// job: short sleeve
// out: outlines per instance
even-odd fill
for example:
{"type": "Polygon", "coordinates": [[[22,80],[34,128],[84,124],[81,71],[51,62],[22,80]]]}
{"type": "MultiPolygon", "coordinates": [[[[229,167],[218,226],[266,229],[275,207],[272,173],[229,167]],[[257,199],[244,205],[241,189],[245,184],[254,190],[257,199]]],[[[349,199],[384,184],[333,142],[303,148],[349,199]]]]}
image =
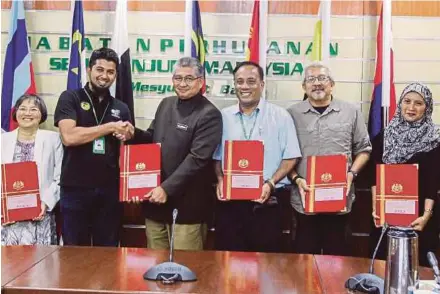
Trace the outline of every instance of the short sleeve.
{"type": "Polygon", "coordinates": [[[68,91],[68,90],[63,92],[60,96],[55,110],[54,117],[54,124],[57,128],[59,122],[64,119],[71,119],[77,121],[77,103],[79,99],[73,91],[68,91]]]}

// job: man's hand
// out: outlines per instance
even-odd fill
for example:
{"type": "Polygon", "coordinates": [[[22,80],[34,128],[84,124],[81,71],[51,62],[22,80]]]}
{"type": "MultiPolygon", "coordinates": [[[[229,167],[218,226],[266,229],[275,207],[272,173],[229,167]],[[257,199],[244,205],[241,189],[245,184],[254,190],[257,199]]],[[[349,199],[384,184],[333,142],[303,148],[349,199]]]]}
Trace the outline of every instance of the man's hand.
{"type": "Polygon", "coordinates": [[[297,178],[296,181],[296,183],[298,187],[299,192],[303,200],[304,199],[305,199],[306,192],[309,192],[310,190],[310,189],[307,184],[306,180],[302,178],[297,178]]]}
{"type": "Polygon", "coordinates": [[[143,197],[136,196],[132,198],[127,202],[130,203],[139,204],[143,202],[146,198],[147,195],[146,195],[143,197]]]}
{"type": "MultiPolygon", "coordinates": [[[[376,210],[375,205],[373,205],[372,212],[373,221],[374,220],[378,220],[381,218],[376,214],[376,210]]],[[[380,227],[380,226],[376,224],[376,221],[374,221],[374,223],[376,227],[380,227]]]]}
{"type": "Polygon", "coordinates": [[[429,219],[428,217],[422,216],[423,217],[419,217],[410,224],[410,226],[414,228],[414,230],[421,231],[423,230],[427,223],[428,223],[429,219]]]}
{"type": "Polygon", "coordinates": [[[348,196],[350,192],[354,178],[354,176],[352,172],[348,172],[347,175],[347,187],[346,196],[348,196]]]}
{"type": "Polygon", "coordinates": [[[224,198],[223,191],[223,178],[219,178],[216,187],[216,191],[217,199],[221,201],[229,201],[228,199],[224,198]]]}
{"type": "Polygon", "coordinates": [[[146,195],[145,198],[149,198],[149,201],[152,203],[162,204],[166,202],[168,197],[167,194],[164,189],[160,186],[159,186],[155,188],[146,195]]]}
{"type": "Polygon", "coordinates": [[[262,204],[266,202],[269,198],[271,194],[271,186],[267,183],[265,183],[262,188],[262,193],[259,199],[256,200],[252,200],[254,201],[262,204]]]}
{"type": "Polygon", "coordinates": [[[123,121],[119,121],[115,123],[115,130],[113,133],[114,136],[118,139],[122,141],[126,141],[131,139],[134,135],[134,127],[129,121],[121,122],[123,121]]]}
{"type": "Polygon", "coordinates": [[[47,209],[47,205],[42,201],[41,202],[41,211],[39,215],[37,217],[33,218],[33,221],[41,221],[44,217],[46,214],[47,209]]]}

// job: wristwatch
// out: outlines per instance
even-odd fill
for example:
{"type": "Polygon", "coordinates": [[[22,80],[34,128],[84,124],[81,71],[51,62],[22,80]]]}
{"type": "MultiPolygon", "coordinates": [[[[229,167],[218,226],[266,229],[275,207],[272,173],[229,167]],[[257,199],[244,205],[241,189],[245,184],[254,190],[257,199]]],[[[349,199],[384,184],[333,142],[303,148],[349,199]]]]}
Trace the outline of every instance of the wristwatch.
{"type": "Polygon", "coordinates": [[[350,169],[348,172],[352,173],[353,177],[353,179],[356,179],[358,175],[358,173],[350,169]]]}

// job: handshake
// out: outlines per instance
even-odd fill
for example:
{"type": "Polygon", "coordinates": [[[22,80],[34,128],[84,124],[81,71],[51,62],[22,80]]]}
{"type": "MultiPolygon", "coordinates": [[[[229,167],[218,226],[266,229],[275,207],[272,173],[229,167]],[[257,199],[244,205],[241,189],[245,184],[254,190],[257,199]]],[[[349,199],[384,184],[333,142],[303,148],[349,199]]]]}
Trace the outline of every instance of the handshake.
{"type": "Polygon", "coordinates": [[[110,129],[112,134],[118,139],[122,141],[126,141],[132,139],[134,136],[135,127],[128,121],[122,122],[124,121],[118,121],[116,122],[110,122],[110,129]]]}

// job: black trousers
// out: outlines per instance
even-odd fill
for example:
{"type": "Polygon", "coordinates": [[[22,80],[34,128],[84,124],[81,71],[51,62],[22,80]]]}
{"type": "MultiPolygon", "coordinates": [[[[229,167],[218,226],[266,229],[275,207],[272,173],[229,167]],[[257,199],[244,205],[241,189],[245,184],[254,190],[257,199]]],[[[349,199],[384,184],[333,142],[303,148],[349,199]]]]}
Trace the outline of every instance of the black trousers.
{"type": "Polygon", "coordinates": [[[64,245],[89,246],[110,246],[117,247],[119,242],[119,231],[121,223],[121,206],[119,202],[117,187],[97,188],[61,187],[61,195],[60,204],[63,221],[62,228],[62,234],[64,245]]]}
{"type": "Polygon", "coordinates": [[[348,214],[342,215],[325,214],[307,215],[299,213],[295,211],[296,225],[296,233],[295,238],[293,241],[293,249],[295,253],[312,254],[320,254],[333,255],[350,256],[351,254],[349,233],[348,226],[348,214]]]}
{"type": "MultiPolygon", "coordinates": [[[[249,201],[232,201],[224,202],[218,201],[216,205],[216,216],[215,221],[216,227],[215,242],[215,247],[217,250],[238,251],[273,252],[280,252],[282,239],[282,225],[280,204],[264,205],[249,201]]],[[[291,190],[287,189],[277,189],[273,195],[278,198],[281,195],[288,197],[291,190]]]]}

